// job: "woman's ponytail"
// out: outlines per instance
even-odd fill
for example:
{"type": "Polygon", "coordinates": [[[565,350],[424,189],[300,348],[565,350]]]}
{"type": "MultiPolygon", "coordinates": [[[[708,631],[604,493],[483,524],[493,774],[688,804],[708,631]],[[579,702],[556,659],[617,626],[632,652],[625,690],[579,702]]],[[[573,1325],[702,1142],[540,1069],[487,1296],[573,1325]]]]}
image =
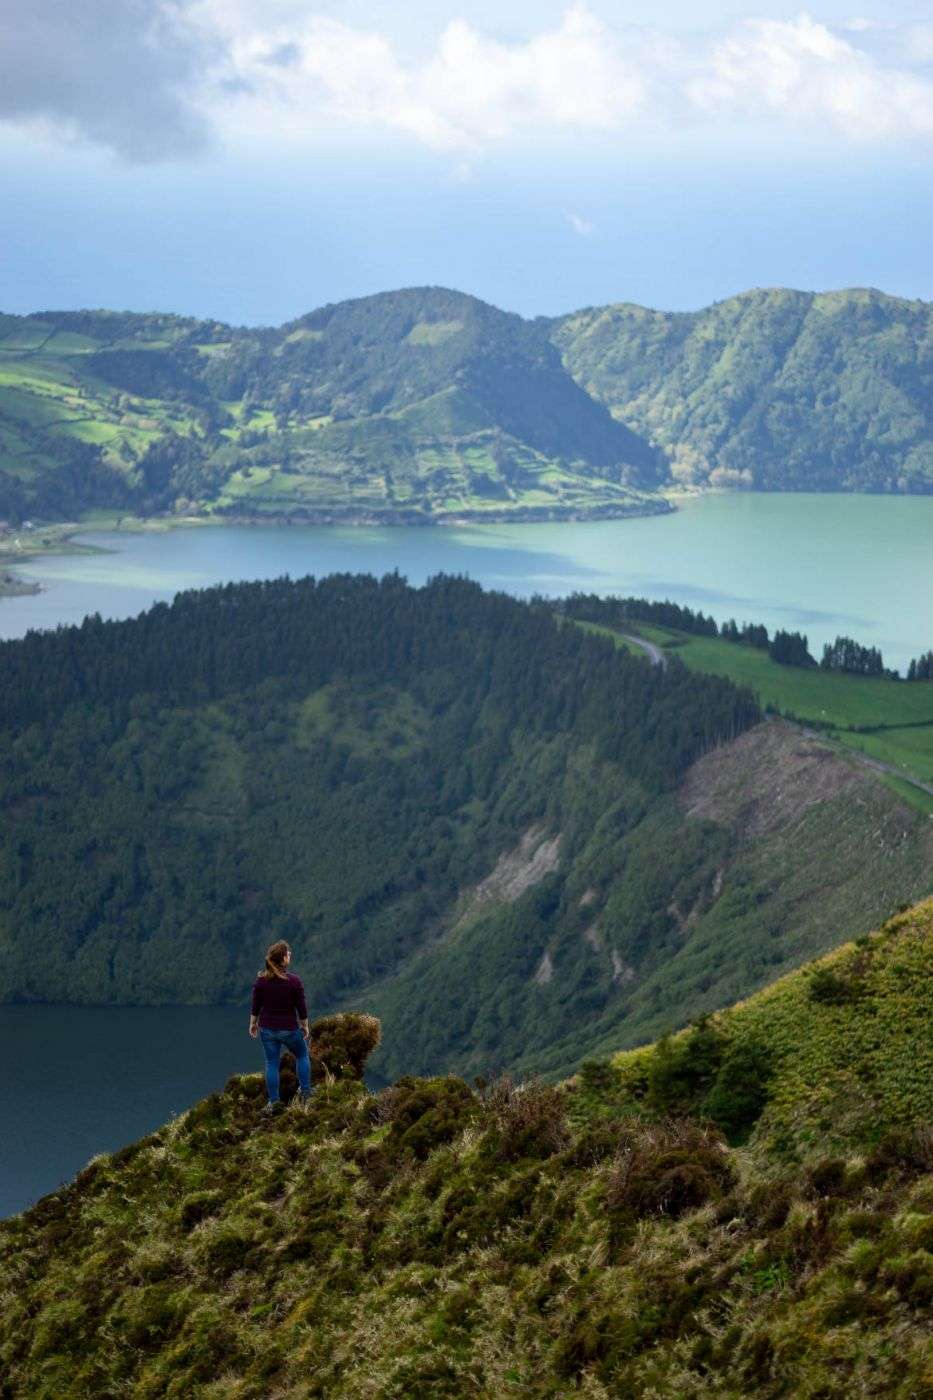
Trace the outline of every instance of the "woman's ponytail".
{"type": "Polygon", "coordinates": [[[287,975],[285,968],[285,958],[291,951],[287,942],[281,940],[270,945],[265,956],[265,967],[258,975],[263,977],[285,979],[287,975]]]}

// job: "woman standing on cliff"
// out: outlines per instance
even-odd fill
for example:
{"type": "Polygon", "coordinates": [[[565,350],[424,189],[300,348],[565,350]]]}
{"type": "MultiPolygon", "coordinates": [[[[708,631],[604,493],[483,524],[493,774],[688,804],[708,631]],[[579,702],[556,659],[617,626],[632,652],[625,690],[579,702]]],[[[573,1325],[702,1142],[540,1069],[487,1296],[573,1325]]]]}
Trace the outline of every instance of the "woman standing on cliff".
{"type": "Polygon", "coordinates": [[[259,973],[253,987],[249,1031],[250,1036],[260,1038],[265,1058],[265,1073],[268,1101],[263,1111],[270,1115],[281,1108],[279,1068],[282,1048],[294,1054],[299,1082],[298,1102],[307,1102],[311,1093],[311,1070],[306,1038],[309,1034],[308,1015],[302,980],[287,971],[292,952],[285,941],[278,941],[270,946],[266,954],[264,969],[259,973]]]}

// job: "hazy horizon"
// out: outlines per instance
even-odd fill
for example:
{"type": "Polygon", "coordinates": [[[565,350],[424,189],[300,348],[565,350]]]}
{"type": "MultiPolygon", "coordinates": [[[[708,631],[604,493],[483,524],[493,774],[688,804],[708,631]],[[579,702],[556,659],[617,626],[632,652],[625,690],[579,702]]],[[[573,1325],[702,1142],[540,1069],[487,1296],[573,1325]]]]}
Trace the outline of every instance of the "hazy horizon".
{"type": "MultiPolygon", "coordinates": [[[[696,307],[647,306],[643,303],[617,301],[595,302],[567,307],[562,311],[548,314],[548,320],[601,306],[638,305],[641,309],[668,314],[689,314],[701,311],[711,306],[760,292],[782,291],[812,295],[827,295],[854,292],[872,292],[894,300],[926,302],[931,299],[906,297],[895,291],[875,286],[800,287],[773,284],[746,287],[696,307]]],[[[0,307],[0,313],[23,315],[37,317],[74,311],[107,311],[132,314],[171,314],[203,320],[221,321],[221,318],[209,315],[201,316],[175,308],[144,306],[87,305],[70,307],[49,305],[24,312],[9,312],[6,307],[0,307]]],[[[480,300],[506,311],[514,310],[459,287],[445,286],[439,283],[424,283],[383,288],[340,300],[364,300],[381,295],[389,295],[428,288],[460,294],[480,300]]],[[[322,302],[298,311],[283,322],[275,322],[268,318],[250,322],[223,322],[236,328],[259,329],[268,327],[275,328],[301,318],[331,303],[322,302]]],[[[526,319],[546,314],[514,312],[526,319]]]]}

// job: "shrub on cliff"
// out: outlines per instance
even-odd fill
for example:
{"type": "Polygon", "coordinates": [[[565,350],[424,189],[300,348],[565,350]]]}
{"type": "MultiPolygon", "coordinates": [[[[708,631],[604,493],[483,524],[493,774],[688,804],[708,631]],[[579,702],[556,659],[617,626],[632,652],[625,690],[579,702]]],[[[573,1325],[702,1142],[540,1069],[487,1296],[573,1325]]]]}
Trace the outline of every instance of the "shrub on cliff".
{"type": "Polygon", "coordinates": [[[311,1024],[309,1046],[312,1063],[312,1075],[314,1083],[321,1083],[330,1078],[362,1079],[367,1060],[378,1046],[381,1038],[381,1025],[376,1017],[361,1012],[345,1012],[320,1018],[311,1024]]]}

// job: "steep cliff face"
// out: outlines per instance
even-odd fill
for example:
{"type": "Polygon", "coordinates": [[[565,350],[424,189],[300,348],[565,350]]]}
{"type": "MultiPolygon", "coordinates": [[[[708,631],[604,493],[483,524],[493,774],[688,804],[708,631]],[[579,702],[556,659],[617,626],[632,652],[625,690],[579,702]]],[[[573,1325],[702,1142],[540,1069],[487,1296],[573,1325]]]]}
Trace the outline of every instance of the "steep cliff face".
{"type": "MultiPolygon", "coordinates": [[[[525,893],[509,893],[508,883],[490,877],[482,903],[468,895],[467,913],[413,955],[389,982],[368,989],[368,999],[401,1034],[401,1042],[421,1071],[441,1063],[436,1007],[455,1007],[440,1023],[446,1032],[464,1023],[450,1067],[478,1074],[496,1061],[495,1034],[510,1053],[498,1062],[551,1073],[568,1073],[584,1056],[638,1044],[757,989],[793,967],[876,925],[902,901],[923,898],[933,886],[933,831],[926,815],[904,804],[855,759],[834,750],[796,725],[772,718],[709,751],[687,769],[678,789],[631,826],[612,827],[612,812],[624,789],[611,778],[600,788],[593,773],[579,766],[564,810],[589,819],[578,827],[569,815],[555,870],[547,876],[530,856],[551,849],[531,830],[524,864],[519,847],[500,858],[499,872],[515,861],[530,883],[525,893]],[[497,1011],[491,1014],[467,986],[474,985],[497,1011]],[[546,899],[557,905],[550,920],[539,915],[546,899]],[[524,951],[523,976],[514,975],[514,959],[524,951]]],[[[384,1058],[395,1074],[405,1069],[401,1051],[388,1047],[384,1058]]]]}
{"type": "Polygon", "coordinates": [[[311,1105],[263,1120],[260,1077],[242,1076],[147,1139],[89,1165],[72,1184],[0,1227],[0,1392],[11,1400],[84,1400],[88,1397],[357,1397],[569,1395],[786,1396],[920,1395],[928,1382],[928,1311],[933,1295],[931,988],[933,978],[933,902],[929,902],[672,1043],[624,1056],[618,1068],[590,1062],[563,1088],[496,1081],[479,1089],[453,1078],[406,1079],[373,1097],[351,1076],[320,1086],[311,1105]],[[680,1115],[703,1096],[704,1122],[680,1115]]]}

